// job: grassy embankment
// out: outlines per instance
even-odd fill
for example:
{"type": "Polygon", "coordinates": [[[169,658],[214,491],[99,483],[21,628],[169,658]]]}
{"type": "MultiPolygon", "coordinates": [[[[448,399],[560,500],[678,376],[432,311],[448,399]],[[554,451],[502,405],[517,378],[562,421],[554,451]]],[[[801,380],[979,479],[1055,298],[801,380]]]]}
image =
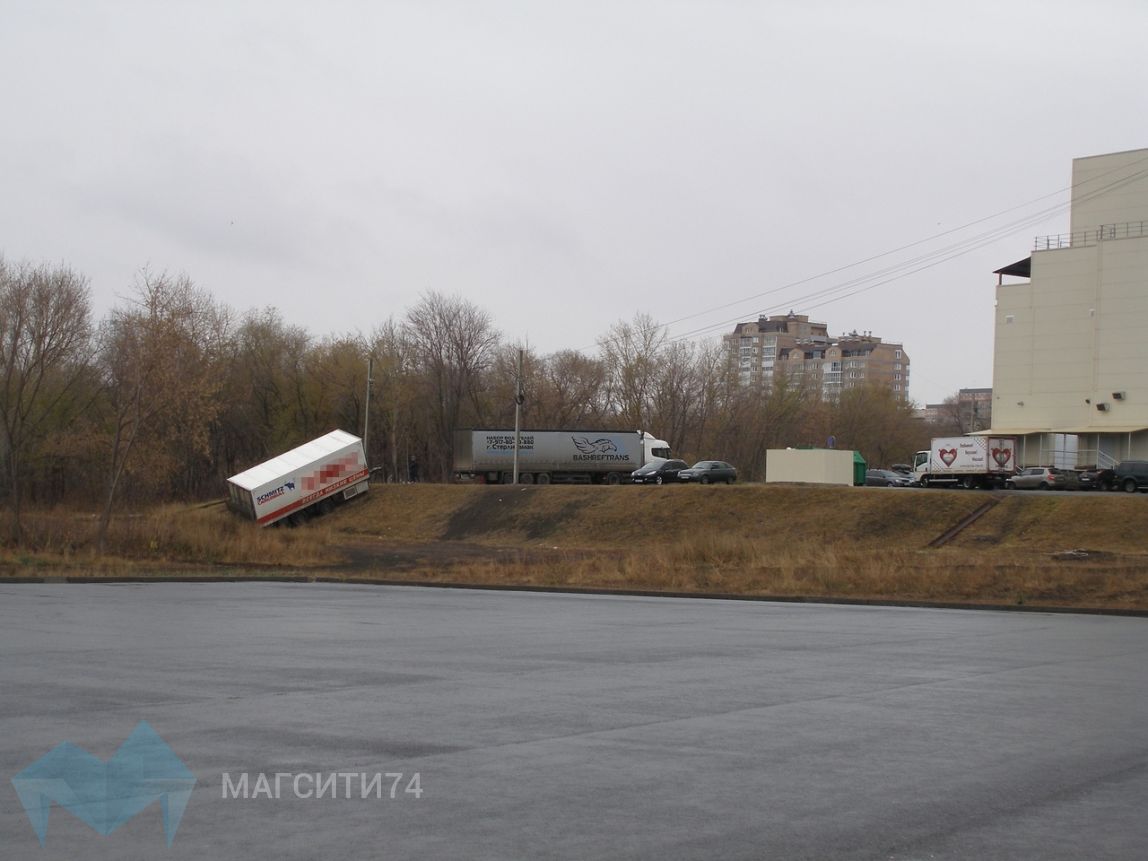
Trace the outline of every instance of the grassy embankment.
{"type": "Polygon", "coordinates": [[[6,552],[0,570],[8,576],[133,574],[158,571],[184,575],[232,573],[247,575],[297,573],[353,578],[789,596],[1148,609],[1148,506],[1143,498],[1117,494],[1009,495],[948,545],[930,549],[928,543],[990,499],[989,493],[746,485],[730,487],[481,487],[419,485],[374,487],[369,495],[299,529],[258,529],[220,507],[169,509],[118,520],[112,538],[114,557],[96,557],[91,547],[92,518],[54,512],[28,518],[35,553],[6,552]],[[1062,555],[1075,548],[1089,551],[1082,558],[1062,555]]]}

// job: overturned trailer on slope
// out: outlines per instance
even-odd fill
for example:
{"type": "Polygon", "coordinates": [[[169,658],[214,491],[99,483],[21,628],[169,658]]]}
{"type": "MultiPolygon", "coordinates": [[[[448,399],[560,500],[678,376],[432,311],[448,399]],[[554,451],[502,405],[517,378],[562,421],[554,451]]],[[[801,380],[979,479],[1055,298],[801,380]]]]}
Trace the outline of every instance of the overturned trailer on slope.
{"type": "Polygon", "coordinates": [[[368,487],[368,470],[362,440],[347,432],[336,430],[248,469],[228,479],[228,504],[231,509],[265,527],[285,520],[293,525],[314,514],[324,513],[337,505],[366,491],[368,487]]]}

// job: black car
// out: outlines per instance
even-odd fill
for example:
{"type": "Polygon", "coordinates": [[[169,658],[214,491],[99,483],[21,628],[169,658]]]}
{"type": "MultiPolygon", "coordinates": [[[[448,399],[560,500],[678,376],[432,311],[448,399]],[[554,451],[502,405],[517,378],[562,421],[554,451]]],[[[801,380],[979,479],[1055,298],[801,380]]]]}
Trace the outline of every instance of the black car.
{"type": "Polygon", "coordinates": [[[702,484],[718,483],[723,482],[727,484],[735,483],[737,476],[736,468],[726,462],[709,460],[696,463],[691,467],[678,473],[678,480],[682,482],[694,482],[702,484]]]}
{"type": "Polygon", "coordinates": [[[1098,490],[1107,491],[1112,489],[1114,473],[1112,469],[1086,468],[1078,471],[1078,482],[1080,490],[1098,490]]]}
{"type": "Polygon", "coordinates": [[[898,471],[879,469],[867,469],[865,486],[890,487],[905,487],[912,486],[914,480],[909,476],[898,471]]]}
{"type": "Polygon", "coordinates": [[[666,460],[655,460],[632,472],[631,477],[633,482],[639,484],[662,484],[678,481],[678,474],[683,470],[687,469],[687,465],[684,461],[673,459],[666,460]]]}
{"type": "Polygon", "coordinates": [[[1112,481],[1111,486],[1116,489],[1131,493],[1148,487],[1148,461],[1142,460],[1126,460],[1118,463],[1112,470],[1112,481]]]}

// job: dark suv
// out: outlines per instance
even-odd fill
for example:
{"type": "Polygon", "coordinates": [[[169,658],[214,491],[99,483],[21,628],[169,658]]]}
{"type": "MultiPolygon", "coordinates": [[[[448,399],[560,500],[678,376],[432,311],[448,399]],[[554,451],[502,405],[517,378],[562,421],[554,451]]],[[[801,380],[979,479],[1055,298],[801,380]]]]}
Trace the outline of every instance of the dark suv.
{"type": "Polygon", "coordinates": [[[1131,493],[1148,487],[1148,461],[1142,460],[1127,460],[1119,462],[1113,469],[1112,487],[1131,493]]]}

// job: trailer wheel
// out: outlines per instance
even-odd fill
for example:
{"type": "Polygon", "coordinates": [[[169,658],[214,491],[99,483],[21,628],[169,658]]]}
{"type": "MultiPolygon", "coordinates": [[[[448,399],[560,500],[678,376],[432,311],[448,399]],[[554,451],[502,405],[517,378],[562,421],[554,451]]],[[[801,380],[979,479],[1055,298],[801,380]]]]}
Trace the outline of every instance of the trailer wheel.
{"type": "Polygon", "coordinates": [[[605,480],[606,485],[614,486],[619,485],[621,481],[621,478],[619,474],[615,472],[607,473],[605,480]]]}
{"type": "Polygon", "coordinates": [[[977,485],[975,479],[971,476],[965,476],[962,480],[962,487],[965,489],[975,489],[977,485]]]}
{"type": "Polygon", "coordinates": [[[550,474],[546,473],[539,473],[536,477],[536,483],[539,485],[549,485],[551,482],[551,478],[550,474]]]}
{"type": "Polygon", "coordinates": [[[501,474],[501,484],[513,484],[513,472],[506,472],[501,474]]]}
{"type": "Polygon", "coordinates": [[[519,484],[534,484],[534,475],[530,473],[519,473],[519,484]]]}

